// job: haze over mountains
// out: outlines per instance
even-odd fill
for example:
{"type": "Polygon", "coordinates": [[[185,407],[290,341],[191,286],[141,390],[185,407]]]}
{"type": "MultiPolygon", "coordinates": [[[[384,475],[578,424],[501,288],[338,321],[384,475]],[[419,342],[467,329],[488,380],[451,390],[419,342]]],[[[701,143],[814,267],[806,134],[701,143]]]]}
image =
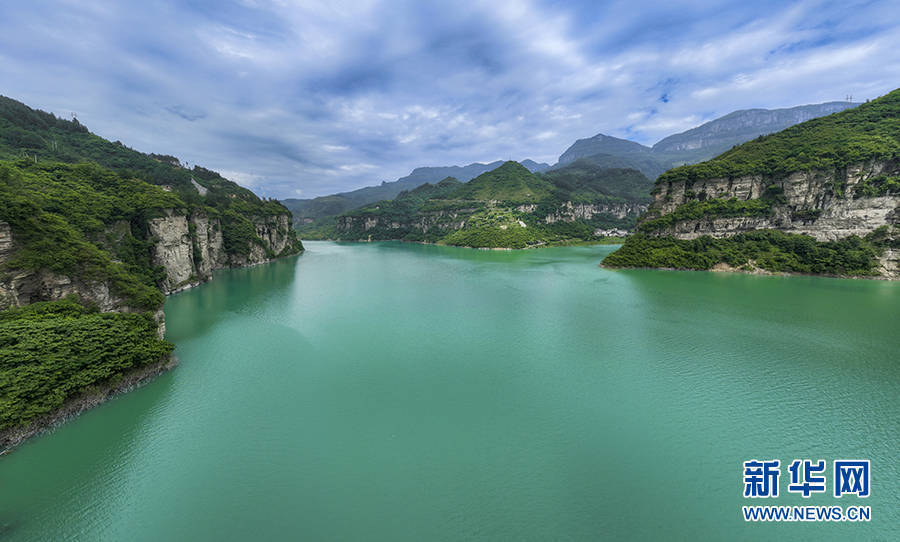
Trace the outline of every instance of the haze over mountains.
{"type": "MultiPolygon", "coordinates": [[[[859,105],[852,102],[829,102],[779,109],[749,109],[736,111],[684,132],[667,136],[651,147],[629,140],[601,134],[578,140],[562,153],[554,166],[523,159],[521,164],[534,173],[560,168],[579,160],[585,160],[600,168],[637,170],[652,180],[674,166],[696,163],[712,158],[736,145],[764,135],[776,132],[804,121],[841,111],[859,105]]],[[[447,177],[452,177],[464,182],[502,165],[503,160],[486,164],[474,163],[466,166],[426,167],[416,168],[409,175],[398,180],[343,193],[309,199],[287,199],[282,201],[294,214],[295,224],[300,225],[343,213],[377,201],[394,199],[404,190],[411,190],[425,183],[435,183],[447,177]]]]}

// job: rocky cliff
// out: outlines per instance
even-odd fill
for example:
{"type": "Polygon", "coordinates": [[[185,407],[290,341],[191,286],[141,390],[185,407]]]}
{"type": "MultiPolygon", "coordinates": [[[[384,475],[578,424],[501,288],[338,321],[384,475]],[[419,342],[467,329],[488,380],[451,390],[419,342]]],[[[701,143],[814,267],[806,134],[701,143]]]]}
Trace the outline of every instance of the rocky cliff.
{"type": "Polygon", "coordinates": [[[16,241],[9,223],[0,221],[0,267],[4,272],[0,277],[0,310],[22,306],[41,301],[53,301],[72,295],[76,295],[93,303],[103,312],[115,311],[130,312],[140,309],[133,309],[124,298],[111,293],[109,284],[104,281],[94,281],[72,277],[45,269],[35,270],[26,270],[7,267],[7,263],[16,253],[16,241]]]}
{"type": "Polygon", "coordinates": [[[166,276],[159,287],[167,294],[196,285],[211,278],[213,270],[228,267],[239,267],[266,262],[278,256],[296,253],[300,250],[294,244],[295,239],[291,234],[290,215],[277,215],[255,218],[253,222],[256,238],[249,246],[249,252],[228,254],[225,250],[221,220],[199,213],[188,215],[167,209],[165,216],[148,220],[149,232],[154,242],[152,263],[165,269],[166,276]]]}
{"type": "Polygon", "coordinates": [[[551,224],[557,222],[573,222],[577,220],[591,220],[595,217],[605,215],[612,216],[618,219],[624,219],[630,216],[635,217],[647,211],[648,205],[640,203],[627,202],[617,203],[581,203],[566,201],[544,217],[544,222],[551,224]]]}
{"type": "Polygon", "coordinates": [[[747,216],[722,216],[710,215],[679,220],[649,233],[659,236],[669,235],[682,239],[692,239],[704,235],[721,238],[756,229],[777,229],[785,232],[809,235],[820,241],[837,240],[851,235],[864,236],[881,226],[900,224],[900,193],[880,193],[872,188],[872,180],[900,175],[900,162],[875,160],[853,165],[838,171],[815,170],[795,173],[782,177],[757,175],[732,178],[715,178],[692,181],[680,180],[659,183],[648,218],[662,217],[672,213],[685,204],[715,199],[724,200],[734,198],[740,201],[755,200],[765,201],[770,195],[769,212],[747,216]]]}
{"type": "MultiPolygon", "coordinates": [[[[776,230],[789,234],[807,235],[821,242],[842,240],[851,236],[866,237],[883,228],[888,238],[896,239],[900,230],[900,191],[896,182],[900,177],[900,160],[871,160],[836,170],[814,170],[781,176],[761,175],[705,179],[690,181],[678,179],[658,183],[654,196],[655,200],[639,225],[641,231],[653,237],[670,237],[688,241],[705,235],[721,239],[756,230],[776,230]],[[703,212],[703,202],[719,202],[724,204],[703,212]],[[754,202],[753,206],[741,207],[746,202],[754,202]]],[[[893,242],[885,243],[874,271],[875,275],[894,280],[900,279],[900,252],[893,242]]]]}
{"type": "MultiPolygon", "coordinates": [[[[415,231],[425,234],[434,229],[446,232],[463,229],[479,208],[474,207],[451,210],[431,211],[422,212],[406,220],[399,220],[394,216],[364,215],[344,215],[339,217],[336,228],[338,235],[344,235],[360,232],[364,235],[371,230],[380,230],[415,231]]],[[[541,221],[546,224],[565,222],[572,223],[580,220],[589,221],[599,216],[613,217],[620,220],[630,217],[636,217],[648,209],[646,204],[624,202],[618,203],[584,203],[567,201],[547,211],[541,212],[541,221]]],[[[536,204],[522,204],[510,209],[520,213],[536,213],[542,207],[536,204]]]]}
{"type": "MultiPolygon", "coordinates": [[[[151,244],[151,263],[165,271],[158,286],[166,295],[211,279],[213,270],[228,267],[237,267],[262,263],[278,257],[297,253],[302,249],[290,233],[290,216],[285,214],[260,217],[253,222],[257,238],[246,254],[225,252],[221,220],[199,213],[189,215],[177,210],[165,210],[164,216],[147,220],[147,226],[151,244]]],[[[6,270],[0,281],[0,309],[22,306],[41,301],[55,301],[73,294],[96,305],[103,312],[138,312],[145,309],[132,307],[127,299],[114,293],[108,281],[98,281],[57,273],[44,269],[23,269],[9,268],[8,262],[15,255],[16,240],[8,223],[0,221],[0,267],[6,270]]],[[[107,231],[122,234],[121,229],[132,227],[126,220],[112,225],[107,231]]],[[[157,318],[162,327],[161,309],[157,318]]]]}

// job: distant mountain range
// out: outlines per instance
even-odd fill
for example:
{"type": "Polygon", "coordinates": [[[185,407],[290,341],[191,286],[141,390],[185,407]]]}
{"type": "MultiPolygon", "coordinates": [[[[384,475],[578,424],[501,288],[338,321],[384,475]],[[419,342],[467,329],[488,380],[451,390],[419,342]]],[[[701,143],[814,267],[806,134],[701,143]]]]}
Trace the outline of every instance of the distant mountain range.
{"type": "MultiPolygon", "coordinates": [[[[308,199],[287,199],[282,201],[294,214],[295,223],[300,224],[349,211],[377,201],[395,199],[401,192],[412,190],[426,183],[435,183],[450,176],[462,182],[466,182],[486,172],[493,170],[502,165],[502,160],[489,163],[474,163],[464,166],[424,167],[416,168],[408,175],[392,182],[383,182],[379,185],[366,187],[348,192],[308,199]]],[[[527,158],[520,163],[533,173],[549,170],[551,166],[545,163],[538,163],[527,158]]]]}
{"type": "Polygon", "coordinates": [[[637,234],[629,237],[621,248],[604,259],[604,266],[734,270],[757,273],[793,273],[872,277],[900,280],[900,88],[851,110],[841,103],[768,112],[756,110],[735,113],[703,127],[666,139],[653,147],[683,152],[704,146],[715,148],[731,143],[738,133],[747,138],[757,131],[843,107],[847,110],[806,120],[776,133],[752,139],[723,152],[709,161],[670,169],[656,180],[652,193],[654,201],[638,221],[637,234]]]}
{"type": "MultiPolygon", "coordinates": [[[[554,166],[525,159],[519,163],[534,174],[563,168],[576,162],[589,163],[599,169],[631,169],[639,171],[652,180],[675,166],[697,163],[714,157],[734,146],[760,136],[780,131],[795,124],[855,107],[860,104],[849,102],[830,102],[774,110],[760,109],[739,110],[686,131],[666,137],[651,147],[629,140],[601,134],[578,140],[561,155],[554,166]]],[[[474,163],[466,166],[422,167],[414,169],[409,175],[398,180],[343,193],[309,199],[286,199],[281,202],[292,211],[297,227],[313,223],[378,201],[395,199],[401,192],[412,190],[426,183],[435,183],[448,176],[466,182],[503,164],[503,160],[486,164],[474,163]]]]}
{"type": "Polygon", "coordinates": [[[680,165],[697,163],[714,157],[737,145],[760,136],[776,132],[805,121],[842,111],[860,105],[852,102],[830,102],[775,110],[759,109],[739,110],[681,133],[669,136],[650,147],[628,140],[601,134],[585,139],[578,140],[563,153],[554,167],[560,167],[580,159],[586,159],[602,167],[639,169],[648,177],[654,179],[670,168],[680,165]]]}
{"type": "Polygon", "coordinates": [[[305,230],[308,238],[351,240],[401,240],[485,248],[519,248],[599,240],[610,235],[620,235],[633,227],[638,215],[647,209],[652,182],[634,169],[601,169],[587,162],[577,161],[563,168],[535,174],[521,164],[509,161],[465,183],[449,176],[436,184],[426,183],[391,200],[379,201],[339,215],[332,224],[322,224],[316,229],[305,230]]]}

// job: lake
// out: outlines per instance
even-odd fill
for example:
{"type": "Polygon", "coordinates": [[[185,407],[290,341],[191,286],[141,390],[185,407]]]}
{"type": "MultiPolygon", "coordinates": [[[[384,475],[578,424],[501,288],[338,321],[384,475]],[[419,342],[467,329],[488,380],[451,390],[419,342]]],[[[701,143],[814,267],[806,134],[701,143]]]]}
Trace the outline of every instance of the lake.
{"type": "Polygon", "coordinates": [[[344,244],[308,241],[305,255],[262,266],[219,272],[213,282],[171,297],[166,301],[167,329],[181,362],[175,370],[25,444],[0,461],[0,536],[5,540],[460,540],[547,540],[894,539],[900,520],[900,284],[879,281],[640,270],[606,270],[597,266],[612,246],[565,247],[511,252],[394,243],[344,244]],[[741,505],[871,505],[871,523],[744,523],[741,505]],[[743,460],[772,458],[782,460],[782,494],[776,499],[744,499],[743,460]],[[846,458],[872,460],[871,497],[832,497],[831,461],[846,458]],[[795,458],[828,460],[828,492],[804,499],[787,491],[787,465],[795,458]]]}

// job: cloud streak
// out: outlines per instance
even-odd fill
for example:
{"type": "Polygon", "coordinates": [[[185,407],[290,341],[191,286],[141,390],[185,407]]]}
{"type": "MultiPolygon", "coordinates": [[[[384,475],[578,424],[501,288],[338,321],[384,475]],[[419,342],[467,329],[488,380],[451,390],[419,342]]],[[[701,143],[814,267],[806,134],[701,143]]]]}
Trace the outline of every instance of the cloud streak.
{"type": "Polygon", "coordinates": [[[299,2],[255,0],[224,2],[197,0],[189,2],[112,3],[83,1],[35,2],[6,11],[0,25],[0,92],[40,108],[65,115],[73,112],[96,133],[144,151],[170,154],[226,173],[265,196],[290,197],[319,195],[395,179],[417,166],[528,158],[551,162],[574,140],[601,132],[648,143],[743,107],[781,107],[841,99],[851,93],[860,100],[891,91],[900,79],[900,15],[890,2],[667,2],[573,2],[505,1],[457,3],[392,0],[299,2]]]}

